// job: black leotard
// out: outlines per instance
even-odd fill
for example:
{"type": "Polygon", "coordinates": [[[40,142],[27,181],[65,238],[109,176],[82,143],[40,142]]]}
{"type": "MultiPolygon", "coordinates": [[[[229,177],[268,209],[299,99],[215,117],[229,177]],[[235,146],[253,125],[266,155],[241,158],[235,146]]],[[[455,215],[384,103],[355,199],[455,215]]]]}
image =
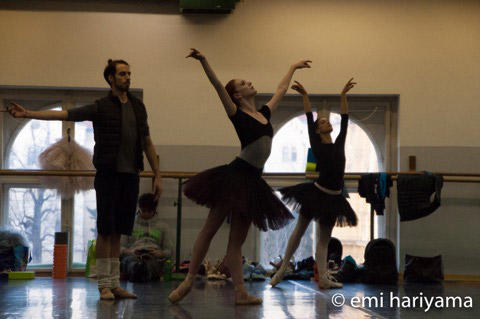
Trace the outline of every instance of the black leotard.
{"type": "Polygon", "coordinates": [[[250,164],[258,168],[262,168],[270,155],[273,135],[273,129],[270,120],[270,108],[264,104],[259,111],[268,121],[265,125],[238,108],[235,114],[230,117],[241,143],[241,152],[238,157],[244,160],[250,164]]]}
{"type": "Polygon", "coordinates": [[[315,131],[315,125],[312,112],[306,113],[307,119],[309,136],[311,147],[317,162],[317,170],[319,173],[319,178],[316,180],[319,185],[331,190],[342,190],[344,182],[345,163],[346,161],[344,148],[348,124],[348,114],[341,114],[341,127],[340,132],[333,144],[326,144],[322,143],[319,135],[315,131]]]}

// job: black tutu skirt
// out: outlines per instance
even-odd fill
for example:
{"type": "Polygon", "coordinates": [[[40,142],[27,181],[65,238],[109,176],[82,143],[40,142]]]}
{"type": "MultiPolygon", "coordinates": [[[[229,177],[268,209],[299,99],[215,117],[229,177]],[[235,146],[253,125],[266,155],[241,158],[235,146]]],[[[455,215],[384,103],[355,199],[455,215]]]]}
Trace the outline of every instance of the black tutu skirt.
{"type": "Polygon", "coordinates": [[[349,226],[357,226],[357,216],[346,199],[343,195],[331,195],[324,192],[319,189],[312,183],[302,183],[296,185],[282,188],[279,190],[282,195],[282,199],[288,204],[293,204],[295,210],[305,217],[317,220],[322,224],[326,225],[349,226]]]}
{"type": "Polygon", "coordinates": [[[201,172],[188,180],[184,186],[184,192],[185,196],[197,203],[213,210],[226,216],[230,214],[239,214],[246,218],[250,218],[255,226],[264,231],[270,229],[274,230],[282,228],[294,218],[288,209],[278,197],[274,193],[272,188],[261,178],[262,170],[256,168],[240,158],[237,158],[229,164],[215,167],[201,172]]]}

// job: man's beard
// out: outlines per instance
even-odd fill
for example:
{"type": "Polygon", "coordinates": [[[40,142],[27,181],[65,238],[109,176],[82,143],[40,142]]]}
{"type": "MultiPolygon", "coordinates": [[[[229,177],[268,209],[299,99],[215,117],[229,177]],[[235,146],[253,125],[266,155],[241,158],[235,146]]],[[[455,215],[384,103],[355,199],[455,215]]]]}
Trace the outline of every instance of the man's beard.
{"type": "Polygon", "coordinates": [[[117,85],[116,87],[119,91],[124,92],[128,92],[129,90],[129,88],[130,84],[128,83],[129,84],[121,85],[117,85]]]}

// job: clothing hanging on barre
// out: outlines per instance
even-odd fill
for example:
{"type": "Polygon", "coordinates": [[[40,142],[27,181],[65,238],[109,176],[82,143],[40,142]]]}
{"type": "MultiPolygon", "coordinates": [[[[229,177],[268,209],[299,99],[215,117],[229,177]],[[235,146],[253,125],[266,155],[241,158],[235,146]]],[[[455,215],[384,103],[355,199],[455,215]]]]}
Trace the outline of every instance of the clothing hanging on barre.
{"type": "Polygon", "coordinates": [[[358,192],[361,197],[366,198],[366,202],[371,204],[374,209],[378,215],[383,215],[385,207],[385,198],[390,196],[390,188],[393,185],[392,180],[390,175],[385,173],[372,173],[368,174],[362,175],[358,183],[358,192]]]}
{"type": "Polygon", "coordinates": [[[443,176],[426,172],[422,175],[417,175],[399,174],[397,182],[398,198],[398,205],[400,217],[400,221],[408,221],[418,219],[429,215],[435,211],[441,205],[441,191],[443,184],[443,176]],[[432,202],[430,199],[433,193],[435,194],[432,202]]]}

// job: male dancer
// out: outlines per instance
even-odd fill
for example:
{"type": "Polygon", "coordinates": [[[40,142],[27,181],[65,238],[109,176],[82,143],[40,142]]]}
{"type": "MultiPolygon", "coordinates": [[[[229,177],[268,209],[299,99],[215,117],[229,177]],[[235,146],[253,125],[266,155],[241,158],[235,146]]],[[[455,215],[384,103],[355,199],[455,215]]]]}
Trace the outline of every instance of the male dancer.
{"type": "Polygon", "coordinates": [[[98,287],[101,299],[108,300],[124,298],[138,298],[134,294],[120,287],[119,277],[120,267],[119,259],[121,234],[130,235],[133,227],[139,190],[139,172],[143,170],[143,153],[144,151],[155,175],[153,190],[156,200],[160,197],[162,190],[158,159],[153,143],[150,137],[145,106],[141,101],[129,93],[131,74],[129,64],[123,60],[109,60],[104,70],[104,78],[110,86],[111,90],[108,96],[98,100],[93,104],[65,111],[30,111],[25,109],[17,103],[11,103],[7,111],[15,118],[26,118],[44,120],[79,121],[89,120],[93,122],[95,145],[93,159],[93,163],[97,171],[94,184],[97,202],[97,242],[96,246],[98,287]]]}

